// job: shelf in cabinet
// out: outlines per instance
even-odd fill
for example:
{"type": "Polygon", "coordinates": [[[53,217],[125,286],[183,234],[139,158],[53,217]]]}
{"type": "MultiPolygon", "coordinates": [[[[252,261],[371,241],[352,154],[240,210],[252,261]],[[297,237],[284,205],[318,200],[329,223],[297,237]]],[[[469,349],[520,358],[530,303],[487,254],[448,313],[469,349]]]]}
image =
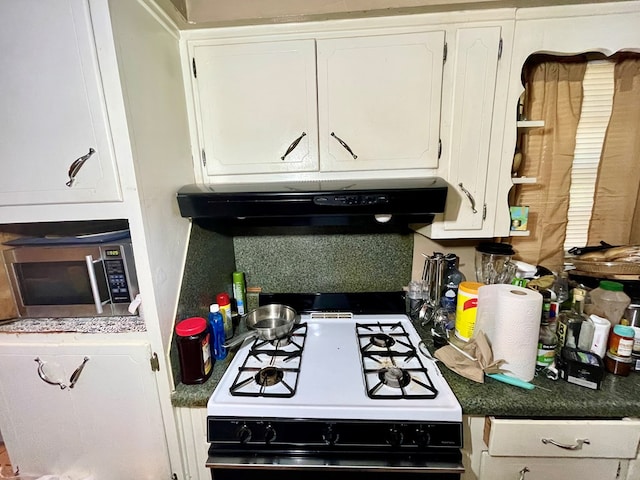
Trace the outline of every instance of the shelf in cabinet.
{"type": "Polygon", "coordinates": [[[533,128],[544,127],[545,123],[544,120],[522,120],[516,122],[516,126],[519,128],[533,128]]]}
{"type": "Polygon", "coordinates": [[[512,183],[515,184],[533,184],[537,183],[537,178],[535,177],[512,177],[512,183]]]}
{"type": "Polygon", "coordinates": [[[509,232],[509,236],[514,237],[525,237],[530,235],[530,231],[526,230],[512,230],[509,232]]]}

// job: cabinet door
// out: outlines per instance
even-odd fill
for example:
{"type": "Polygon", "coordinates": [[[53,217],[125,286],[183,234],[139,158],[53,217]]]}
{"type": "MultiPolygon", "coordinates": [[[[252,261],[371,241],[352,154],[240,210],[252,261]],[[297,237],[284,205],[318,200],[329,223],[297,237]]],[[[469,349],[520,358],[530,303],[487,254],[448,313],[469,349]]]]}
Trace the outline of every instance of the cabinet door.
{"type": "Polygon", "coordinates": [[[479,480],[565,480],[570,479],[593,480],[615,480],[620,478],[619,473],[624,479],[628,461],[615,459],[565,458],[521,457],[492,457],[486,452],[482,452],[479,480]]]}
{"type": "Polygon", "coordinates": [[[144,479],[169,478],[170,474],[167,449],[155,378],[149,364],[150,348],[144,343],[101,345],[85,343],[70,345],[35,344],[23,345],[0,345],[0,369],[1,401],[0,418],[4,438],[13,464],[26,474],[64,474],[81,478],[90,474],[101,479],[139,478],[144,479]],[[44,372],[49,379],[65,383],[66,389],[46,383],[38,376],[36,357],[45,363],[44,372]],[[72,389],[70,385],[72,376],[82,364],[86,356],[86,361],[72,389]]]}
{"type": "Polygon", "coordinates": [[[455,48],[453,55],[453,94],[451,107],[450,134],[450,149],[447,166],[447,178],[456,194],[448,197],[444,226],[444,230],[481,230],[486,214],[485,199],[487,176],[493,174],[488,170],[489,162],[489,152],[492,124],[500,37],[501,31],[500,27],[485,27],[483,28],[462,28],[457,30],[455,48]]]}
{"type": "Polygon", "coordinates": [[[193,48],[193,79],[196,114],[199,118],[198,133],[201,149],[200,153],[205,180],[216,175],[312,171],[318,167],[317,140],[317,105],[316,94],[315,43],[312,39],[293,41],[216,45],[199,45],[193,48]]]}
{"type": "Polygon", "coordinates": [[[0,11],[0,69],[3,73],[0,79],[0,117],[2,172],[0,176],[0,205],[16,205],[115,201],[122,200],[115,161],[109,134],[106,109],[102,93],[100,75],[93,38],[89,8],[86,0],[67,0],[52,2],[33,0],[22,0],[18,2],[1,2],[0,11]],[[89,154],[90,148],[94,151],[77,171],[74,182],[68,187],[69,172],[73,162],[89,154]]]}
{"type": "Polygon", "coordinates": [[[21,473],[31,475],[54,473],[84,474],[88,472],[81,469],[81,465],[86,462],[86,446],[89,445],[79,420],[73,412],[72,390],[45,383],[38,375],[38,364],[36,358],[43,362],[42,371],[50,380],[67,384],[69,377],[68,370],[74,371],[75,366],[64,364],[65,359],[57,356],[51,347],[37,348],[33,346],[17,348],[0,345],[0,426],[14,469],[18,468],[21,473]]]}
{"type": "Polygon", "coordinates": [[[322,171],[377,170],[420,168],[435,168],[438,164],[440,106],[444,44],[444,31],[351,38],[318,40],[318,83],[320,159],[322,171]]]}

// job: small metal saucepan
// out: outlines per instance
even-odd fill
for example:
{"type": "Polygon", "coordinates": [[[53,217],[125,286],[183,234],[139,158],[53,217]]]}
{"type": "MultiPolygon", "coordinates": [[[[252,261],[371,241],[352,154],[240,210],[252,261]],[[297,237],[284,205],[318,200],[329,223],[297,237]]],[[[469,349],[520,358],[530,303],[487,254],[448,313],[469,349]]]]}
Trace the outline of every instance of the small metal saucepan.
{"type": "Polygon", "coordinates": [[[279,339],[287,336],[299,320],[300,317],[294,309],[288,306],[279,304],[269,304],[257,308],[248,313],[243,317],[249,330],[248,332],[236,336],[223,345],[227,348],[231,348],[243,342],[248,338],[258,337],[263,340],[270,340],[279,339]]]}

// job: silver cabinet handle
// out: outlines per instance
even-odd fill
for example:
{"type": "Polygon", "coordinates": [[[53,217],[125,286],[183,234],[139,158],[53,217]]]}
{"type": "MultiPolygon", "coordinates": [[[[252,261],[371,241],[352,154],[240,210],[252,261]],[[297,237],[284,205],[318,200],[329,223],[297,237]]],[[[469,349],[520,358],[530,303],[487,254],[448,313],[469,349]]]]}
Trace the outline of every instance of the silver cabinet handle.
{"type": "Polygon", "coordinates": [[[103,307],[101,301],[97,280],[93,266],[94,263],[92,255],[86,255],[85,258],[88,273],[93,297],[96,310],[96,313],[100,314],[103,313],[103,307]]]}
{"type": "Polygon", "coordinates": [[[519,476],[518,480],[525,480],[525,477],[526,473],[530,471],[528,468],[528,467],[525,466],[524,468],[519,471],[519,476]]]}
{"type": "Polygon", "coordinates": [[[59,386],[62,391],[68,386],[63,383],[56,381],[50,380],[46,375],[44,369],[45,363],[41,361],[39,357],[36,357],[34,360],[38,363],[38,367],[37,371],[40,378],[45,382],[51,385],[59,386]]]}
{"type": "Polygon", "coordinates": [[[334,132],[331,132],[331,136],[335,138],[340,144],[342,147],[346,149],[353,158],[353,159],[357,159],[357,156],[345,142],[337,136],[336,136],[334,132]]]}
{"type": "Polygon", "coordinates": [[[460,188],[467,197],[471,205],[471,209],[475,215],[477,213],[476,204],[475,200],[473,196],[468,190],[464,188],[463,183],[458,184],[460,188]]]}
{"type": "Polygon", "coordinates": [[[66,186],[72,187],[75,181],[75,177],[80,170],[84,164],[95,152],[94,148],[90,148],[87,154],[82,156],[77,159],[70,165],[68,173],[69,179],[70,180],[66,182],[66,186]]]}
{"type": "Polygon", "coordinates": [[[84,367],[89,360],[89,358],[85,356],[82,363],[75,370],[72,374],[70,378],[70,382],[69,387],[70,389],[74,388],[74,387],[78,380],[84,368],[84,367]]]}
{"type": "Polygon", "coordinates": [[[541,440],[543,444],[551,444],[563,449],[575,451],[576,450],[581,450],[584,444],[590,445],[590,439],[576,439],[576,444],[572,445],[563,444],[555,441],[552,439],[542,438],[541,440]]]}
{"type": "Polygon", "coordinates": [[[303,131],[301,135],[290,144],[285,153],[280,159],[284,161],[287,156],[296,148],[304,136],[306,136],[306,132],[303,131]]]}

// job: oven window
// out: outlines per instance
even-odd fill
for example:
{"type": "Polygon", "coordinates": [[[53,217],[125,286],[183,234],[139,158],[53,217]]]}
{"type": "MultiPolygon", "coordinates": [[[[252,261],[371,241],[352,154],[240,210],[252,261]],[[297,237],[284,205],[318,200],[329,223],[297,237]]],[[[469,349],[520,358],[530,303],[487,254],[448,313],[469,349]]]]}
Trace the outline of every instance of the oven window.
{"type": "MultiPolygon", "coordinates": [[[[65,261],[57,262],[17,263],[14,266],[24,306],[53,305],[77,305],[94,303],[86,262],[82,261],[65,261]]],[[[107,285],[102,263],[98,262],[94,265],[98,285],[102,301],[107,300],[107,285]]]]}

